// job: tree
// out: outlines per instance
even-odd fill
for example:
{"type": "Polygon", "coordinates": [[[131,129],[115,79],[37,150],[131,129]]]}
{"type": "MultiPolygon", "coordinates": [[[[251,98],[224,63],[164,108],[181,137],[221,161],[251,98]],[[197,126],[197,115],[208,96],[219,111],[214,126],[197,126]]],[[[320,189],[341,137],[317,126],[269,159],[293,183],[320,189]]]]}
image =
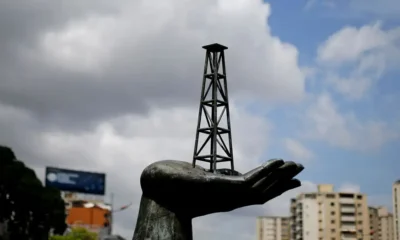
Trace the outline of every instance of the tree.
{"type": "Polygon", "coordinates": [[[4,239],[15,240],[23,239],[30,240],[41,240],[47,239],[50,229],[55,233],[60,234],[64,232],[66,228],[65,217],[66,219],[65,208],[65,204],[62,198],[59,190],[43,186],[33,170],[29,168],[21,161],[17,160],[15,155],[11,148],[0,145],[0,224],[6,225],[7,230],[6,234],[0,235],[0,240],[4,239]]]}
{"type": "Polygon", "coordinates": [[[48,239],[50,240],[96,240],[98,239],[98,235],[96,233],[90,232],[84,228],[82,228],[76,227],[78,228],[73,228],[72,231],[64,236],[56,236],[58,235],[52,236],[48,239]]]}

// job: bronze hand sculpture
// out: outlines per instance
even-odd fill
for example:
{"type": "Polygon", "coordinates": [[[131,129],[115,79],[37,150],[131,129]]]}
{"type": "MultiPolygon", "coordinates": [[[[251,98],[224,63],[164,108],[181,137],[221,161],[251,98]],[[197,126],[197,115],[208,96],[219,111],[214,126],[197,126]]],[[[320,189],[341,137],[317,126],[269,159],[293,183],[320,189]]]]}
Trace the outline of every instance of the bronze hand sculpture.
{"type": "Polygon", "coordinates": [[[141,175],[141,184],[143,192],[133,240],[192,240],[192,218],[219,212],[225,212],[246,206],[263,204],[289,190],[301,186],[300,180],[292,179],[303,170],[303,166],[292,162],[285,162],[279,159],[273,159],[245,174],[237,176],[230,176],[211,173],[200,167],[193,168],[190,163],[170,160],[156,162],[148,166],[141,175]]]}

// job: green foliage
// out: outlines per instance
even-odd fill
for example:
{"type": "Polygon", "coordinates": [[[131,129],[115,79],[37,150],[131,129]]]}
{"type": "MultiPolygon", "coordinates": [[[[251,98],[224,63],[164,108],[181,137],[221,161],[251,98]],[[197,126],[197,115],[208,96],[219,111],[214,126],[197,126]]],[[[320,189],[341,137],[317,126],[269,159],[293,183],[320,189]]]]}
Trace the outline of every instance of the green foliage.
{"type": "Polygon", "coordinates": [[[48,234],[51,228],[56,234],[62,234],[65,230],[66,226],[65,219],[65,204],[61,197],[59,190],[43,186],[33,170],[29,168],[21,161],[17,160],[12,150],[8,147],[0,146],[0,207],[0,222],[7,222],[7,236],[0,236],[4,239],[34,239],[40,240],[48,239],[48,234]]]}
{"type": "Polygon", "coordinates": [[[98,235],[95,233],[90,232],[88,231],[84,228],[73,228],[71,232],[64,236],[52,236],[48,239],[51,240],[96,240],[98,239],[98,235]]]}

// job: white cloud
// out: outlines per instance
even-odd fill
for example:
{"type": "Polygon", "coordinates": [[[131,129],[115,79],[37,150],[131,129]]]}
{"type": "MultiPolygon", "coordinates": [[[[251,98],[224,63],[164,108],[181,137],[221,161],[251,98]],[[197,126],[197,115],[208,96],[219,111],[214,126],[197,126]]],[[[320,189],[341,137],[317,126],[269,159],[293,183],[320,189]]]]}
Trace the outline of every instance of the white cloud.
{"type": "Polygon", "coordinates": [[[338,192],[342,192],[355,193],[360,193],[360,186],[356,184],[350,183],[344,183],[338,188],[338,192]]]}
{"type": "MultiPolygon", "coordinates": [[[[140,1],[90,1],[79,3],[48,1],[38,2],[35,8],[23,2],[13,3],[1,2],[2,20],[12,28],[1,28],[0,37],[7,47],[5,64],[0,64],[3,79],[0,83],[0,101],[5,107],[0,109],[0,141],[12,147],[18,156],[37,171],[39,178],[43,177],[45,165],[107,172],[107,192],[115,193],[115,205],[121,205],[133,201],[131,209],[115,214],[115,231],[130,239],[133,233],[141,191],[139,184],[140,173],[149,163],[168,158],[191,161],[193,151],[198,103],[205,51],[200,46],[216,42],[229,46],[226,57],[231,107],[235,163],[236,170],[244,172],[258,165],[260,157],[268,147],[270,124],[264,118],[253,116],[234,103],[233,99],[253,101],[258,100],[290,101],[298,102],[305,93],[305,74],[298,63],[298,52],[295,46],[281,41],[278,37],[272,36],[268,21],[270,14],[270,5],[261,1],[226,0],[140,1]]],[[[208,216],[194,220],[195,238],[202,236],[206,239],[239,239],[255,236],[254,223],[256,215],[267,214],[270,209],[267,205],[244,209],[238,212],[208,216]],[[230,218],[234,213],[235,223],[231,220],[219,228],[212,227],[213,223],[230,218]]],[[[278,200],[271,209],[285,209],[278,200]]],[[[0,44],[0,53],[4,53],[4,47],[0,44]]]]}
{"type": "Polygon", "coordinates": [[[390,43],[390,39],[388,39],[387,33],[381,30],[381,23],[379,22],[372,25],[367,25],[358,29],[354,27],[345,27],[332,35],[318,48],[318,60],[322,62],[341,64],[348,62],[355,61],[363,54],[377,48],[381,48],[390,43]]]}
{"type": "Polygon", "coordinates": [[[353,100],[358,100],[363,98],[374,85],[386,72],[394,67],[393,62],[400,60],[400,49],[398,46],[400,39],[400,28],[394,28],[387,30],[383,29],[381,21],[370,25],[365,25],[359,28],[347,26],[333,34],[323,43],[319,46],[317,60],[322,68],[321,72],[326,72],[325,77],[328,83],[332,85],[336,91],[353,100]]]}
{"type": "MultiPolygon", "coordinates": [[[[141,192],[139,178],[142,170],[152,162],[164,159],[174,159],[186,161],[191,161],[193,152],[194,138],[197,117],[195,109],[179,108],[172,109],[153,109],[148,116],[133,115],[117,118],[99,125],[94,132],[89,132],[74,134],[62,131],[51,131],[35,133],[35,140],[42,149],[37,157],[48,160],[48,164],[80,170],[99,171],[107,173],[107,194],[115,193],[116,205],[121,205],[133,201],[132,209],[117,214],[115,229],[130,238],[133,233],[141,192]]],[[[252,115],[231,103],[231,111],[236,162],[236,169],[240,171],[245,172],[260,164],[259,158],[266,149],[270,125],[263,119],[252,115]]],[[[210,223],[230,217],[223,214],[218,214],[204,218],[208,220],[196,219],[194,227],[196,236],[207,236],[211,239],[219,239],[229,235],[232,228],[232,222],[218,229],[212,229],[210,223]]],[[[250,216],[244,217],[237,217],[236,223],[238,228],[242,223],[251,227],[256,216],[250,216]]],[[[43,180],[44,166],[33,165],[39,177],[43,180]]],[[[247,236],[254,236],[254,229],[243,228],[243,234],[247,236]]],[[[268,205],[263,207],[256,207],[257,211],[268,208],[268,205]]],[[[240,234],[230,233],[239,239],[240,234]]],[[[17,156],[24,158],[20,153],[16,150],[17,156]]],[[[283,202],[277,202],[274,206],[278,206],[283,202]]]]}
{"type": "Polygon", "coordinates": [[[333,85],[336,90],[340,93],[346,96],[350,99],[352,99],[357,100],[362,98],[372,86],[372,79],[363,77],[357,78],[342,78],[338,76],[332,75],[331,75],[327,77],[327,81],[328,83],[333,85]]]}
{"type": "Polygon", "coordinates": [[[37,61],[38,54],[44,57],[45,64],[51,67],[60,67],[69,71],[83,72],[97,76],[97,81],[109,81],[102,76],[112,74],[132,76],[130,81],[135,82],[137,87],[146,87],[153,78],[162,78],[175,81],[175,84],[184,86],[189,84],[188,80],[200,76],[204,56],[200,46],[216,42],[229,46],[227,57],[227,65],[231,90],[242,94],[277,100],[298,100],[303,96],[305,75],[298,65],[298,52],[295,47],[271,35],[267,21],[270,14],[270,6],[262,1],[223,0],[198,2],[186,0],[178,3],[168,0],[161,4],[153,1],[138,1],[134,3],[124,2],[120,5],[118,15],[91,14],[80,19],[71,19],[61,28],[51,29],[42,34],[37,49],[32,49],[32,61],[37,61]],[[285,92],[287,96],[283,97],[281,92],[285,92]]]}
{"type": "Polygon", "coordinates": [[[291,155],[295,161],[302,160],[304,161],[312,159],[314,156],[313,152],[305,147],[305,146],[298,141],[294,139],[289,138],[285,138],[287,139],[284,139],[284,144],[286,149],[291,155]]]}
{"type": "Polygon", "coordinates": [[[115,36],[108,34],[106,30],[110,28],[115,28],[117,23],[112,17],[104,17],[92,16],[84,21],[72,21],[68,23],[64,30],[59,32],[47,32],[42,37],[41,46],[43,49],[45,60],[49,60],[48,64],[59,64],[60,66],[68,68],[68,70],[77,70],[100,71],[102,63],[109,57],[109,52],[113,46],[113,41],[115,36]]]}
{"type": "Polygon", "coordinates": [[[315,100],[310,106],[306,112],[305,119],[306,126],[305,135],[312,138],[325,141],[334,146],[363,151],[371,151],[379,149],[382,145],[391,140],[398,138],[398,134],[385,123],[378,121],[362,121],[355,116],[353,112],[345,113],[340,113],[330,95],[325,93],[317,96],[315,100]]]}

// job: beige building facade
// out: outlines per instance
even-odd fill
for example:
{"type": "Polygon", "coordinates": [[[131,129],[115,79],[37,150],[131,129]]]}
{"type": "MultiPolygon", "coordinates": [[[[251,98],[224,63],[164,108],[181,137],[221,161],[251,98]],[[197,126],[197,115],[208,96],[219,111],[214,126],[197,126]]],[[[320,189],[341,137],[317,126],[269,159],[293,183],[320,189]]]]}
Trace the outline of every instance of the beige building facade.
{"type": "Polygon", "coordinates": [[[258,217],[256,227],[257,225],[257,240],[289,240],[290,238],[290,232],[289,217],[274,217],[264,216],[262,217],[258,217]]]}
{"type": "Polygon", "coordinates": [[[370,240],[370,231],[369,212],[366,195],[358,193],[334,192],[333,185],[328,184],[318,185],[318,191],[313,193],[303,193],[299,195],[291,201],[291,217],[290,221],[291,227],[291,240],[370,240]]]}
{"type": "Polygon", "coordinates": [[[379,230],[380,224],[378,212],[378,208],[373,207],[369,207],[369,216],[370,226],[371,236],[371,240],[379,240],[379,230]]]}
{"type": "Polygon", "coordinates": [[[394,239],[396,240],[400,240],[400,179],[393,184],[392,190],[393,204],[393,216],[394,234],[394,239]]]}
{"type": "Polygon", "coordinates": [[[394,234],[394,225],[393,216],[388,210],[386,207],[369,207],[370,215],[370,220],[371,236],[372,236],[371,240],[393,240],[395,239],[394,234]]]}

